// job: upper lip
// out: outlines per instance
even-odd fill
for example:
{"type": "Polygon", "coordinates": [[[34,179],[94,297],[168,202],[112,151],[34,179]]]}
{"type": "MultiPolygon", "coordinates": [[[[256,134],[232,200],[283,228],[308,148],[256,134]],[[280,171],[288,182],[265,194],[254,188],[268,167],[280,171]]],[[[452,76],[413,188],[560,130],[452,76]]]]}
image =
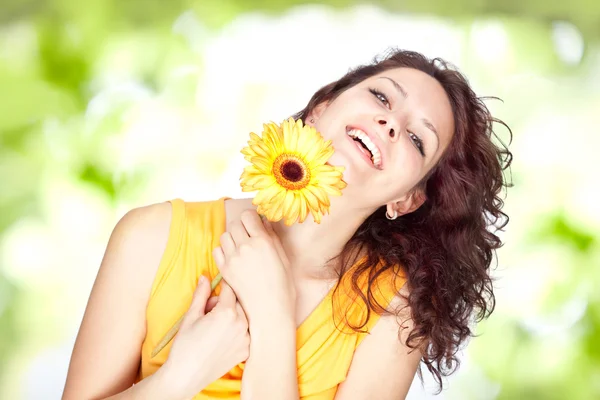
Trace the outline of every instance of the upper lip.
{"type": "Polygon", "coordinates": [[[380,169],[383,169],[385,162],[385,157],[383,149],[384,149],[383,143],[379,136],[367,129],[362,126],[356,125],[351,125],[347,126],[347,132],[353,129],[359,130],[365,133],[371,140],[377,148],[381,156],[381,164],[380,169]]]}

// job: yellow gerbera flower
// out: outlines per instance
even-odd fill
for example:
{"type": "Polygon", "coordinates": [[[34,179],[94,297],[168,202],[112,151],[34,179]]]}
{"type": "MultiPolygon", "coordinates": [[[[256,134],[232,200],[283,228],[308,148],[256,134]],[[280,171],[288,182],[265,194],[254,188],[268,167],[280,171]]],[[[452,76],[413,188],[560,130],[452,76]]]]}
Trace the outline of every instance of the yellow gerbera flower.
{"type": "Polygon", "coordinates": [[[284,223],[289,226],[297,221],[302,223],[310,211],[316,223],[320,223],[322,215],[329,211],[330,202],[328,195],[341,195],[341,190],[347,186],[342,179],[343,168],[326,164],[334,151],[330,141],[325,141],[313,126],[306,125],[300,120],[289,118],[279,126],[273,122],[263,125],[264,130],[261,137],[251,132],[248,144],[241,152],[252,165],[245,168],[240,179],[242,191],[259,191],[253,200],[258,213],[264,215],[269,220],[274,222],[284,219],[284,223]]]}
{"type": "MultiPolygon", "coordinates": [[[[274,222],[283,219],[286,225],[291,225],[296,221],[303,222],[310,211],[316,223],[320,223],[322,215],[329,211],[330,204],[328,195],[341,195],[341,190],[347,186],[342,179],[343,167],[336,167],[325,164],[334,151],[330,141],[325,142],[321,135],[311,126],[304,126],[301,120],[295,121],[291,118],[279,125],[273,123],[265,124],[262,138],[251,132],[248,146],[241,151],[252,165],[245,168],[240,179],[243,191],[259,191],[253,200],[258,212],[274,222]]],[[[151,357],[159,353],[175,336],[183,320],[183,315],[166,334],[153,350],[151,357]]],[[[213,290],[222,279],[220,272],[212,281],[211,286],[213,290]]]]}

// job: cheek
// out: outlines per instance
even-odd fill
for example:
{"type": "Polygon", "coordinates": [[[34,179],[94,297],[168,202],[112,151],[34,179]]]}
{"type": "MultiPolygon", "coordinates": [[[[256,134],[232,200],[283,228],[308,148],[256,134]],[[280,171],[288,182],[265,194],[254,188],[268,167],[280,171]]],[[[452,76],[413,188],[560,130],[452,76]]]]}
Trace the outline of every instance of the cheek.
{"type": "Polygon", "coordinates": [[[421,167],[422,169],[423,159],[418,151],[410,141],[411,140],[403,136],[396,145],[395,152],[391,157],[393,160],[394,166],[395,168],[410,169],[414,173],[418,173],[418,171],[421,167]]]}
{"type": "Polygon", "coordinates": [[[385,183],[393,187],[395,192],[398,189],[411,188],[420,180],[423,173],[423,162],[421,157],[416,152],[409,148],[405,148],[397,153],[392,165],[386,166],[385,171],[385,183]]]}
{"type": "Polygon", "coordinates": [[[329,160],[328,163],[332,165],[344,167],[343,177],[344,181],[350,185],[358,185],[362,186],[368,182],[368,171],[359,164],[356,159],[353,159],[354,155],[345,148],[341,148],[334,142],[333,144],[335,149],[334,153],[329,160]]]}
{"type": "Polygon", "coordinates": [[[342,110],[337,106],[332,104],[324,111],[316,121],[314,125],[317,130],[325,137],[328,138],[333,135],[336,129],[337,125],[340,125],[345,118],[342,110]]]}

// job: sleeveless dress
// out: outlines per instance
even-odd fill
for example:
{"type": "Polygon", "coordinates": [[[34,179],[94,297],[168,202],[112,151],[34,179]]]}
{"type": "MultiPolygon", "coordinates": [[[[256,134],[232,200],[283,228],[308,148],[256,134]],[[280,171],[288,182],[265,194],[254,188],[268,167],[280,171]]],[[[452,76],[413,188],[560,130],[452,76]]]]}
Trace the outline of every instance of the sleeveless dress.
{"type": "MultiPolygon", "coordinates": [[[[219,273],[212,256],[212,250],[219,245],[220,236],[225,230],[225,202],[227,196],[214,201],[186,202],[180,199],[171,200],[172,210],[172,219],[166,247],[153,283],[146,311],[147,328],[141,351],[141,362],[137,382],[156,372],[168,358],[172,341],[152,359],[150,355],[155,346],[172,326],[189,308],[199,277],[203,274],[211,280],[219,273]]],[[[338,386],[346,378],[355,350],[368,333],[356,332],[347,327],[347,321],[357,325],[366,320],[367,310],[363,302],[356,297],[349,284],[344,282],[333,296],[333,289],[297,328],[297,368],[300,398],[304,400],[330,400],[334,398],[338,386]]],[[[245,363],[241,363],[196,395],[192,400],[225,399],[240,399],[241,381],[245,363]]],[[[394,295],[394,290],[405,284],[405,280],[390,273],[381,276],[373,293],[380,304],[387,307],[394,295]]],[[[363,330],[370,331],[380,317],[372,311],[363,330]]],[[[360,286],[366,288],[366,279],[361,279],[360,286]]],[[[218,296],[220,285],[214,290],[218,296]]]]}

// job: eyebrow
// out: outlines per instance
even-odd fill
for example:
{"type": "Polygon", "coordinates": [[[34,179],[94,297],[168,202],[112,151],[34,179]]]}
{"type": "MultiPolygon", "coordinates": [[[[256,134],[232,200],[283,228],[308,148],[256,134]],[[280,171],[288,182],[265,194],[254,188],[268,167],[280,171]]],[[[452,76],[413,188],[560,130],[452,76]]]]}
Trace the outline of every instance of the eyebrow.
{"type": "MultiPolygon", "coordinates": [[[[378,79],[386,79],[390,81],[394,86],[398,92],[402,95],[402,97],[406,99],[408,97],[408,93],[405,90],[399,83],[392,79],[388,77],[383,76],[378,79]]],[[[421,120],[425,126],[427,128],[435,134],[439,144],[439,136],[437,131],[433,124],[427,119],[426,118],[422,118],[421,120]]]]}
{"type": "Polygon", "coordinates": [[[424,123],[425,127],[432,131],[436,136],[438,140],[438,144],[439,142],[439,136],[437,131],[431,122],[425,118],[423,118],[420,120],[424,123]]]}
{"type": "Polygon", "coordinates": [[[381,77],[378,79],[386,79],[393,83],[394,87],[399,91],[404,98],[407,98],[408,96],[407,92],[404,89],[401,85],[400,85],[394,80],[388,77],[381,77]]]}

